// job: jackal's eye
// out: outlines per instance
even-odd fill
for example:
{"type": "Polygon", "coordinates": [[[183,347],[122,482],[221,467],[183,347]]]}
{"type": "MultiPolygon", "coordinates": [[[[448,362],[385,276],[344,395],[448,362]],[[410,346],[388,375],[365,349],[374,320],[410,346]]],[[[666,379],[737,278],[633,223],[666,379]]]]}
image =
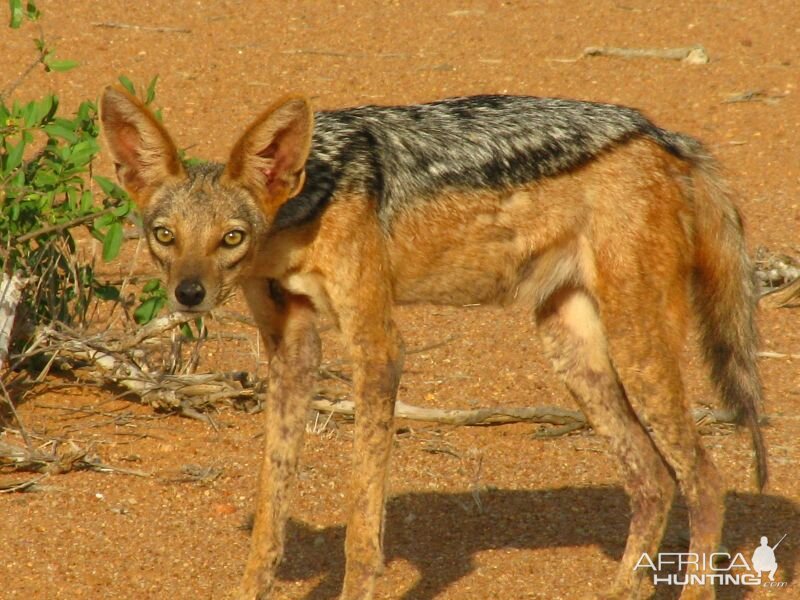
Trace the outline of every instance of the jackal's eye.
{"type": "Polygon", "coordinates": [[[238,230],[231,230],[224,235],[222,241],[225,246],[231,248],[235,247],[239,245],[243,242],[245,235],[244,231],[238,230]]]}
{"type": "Polygon", "coordinates": [[[173,243],[175,238],[173,232],[167,228],[162,226],[154,228],[153,235],[157,242],[163,245],[169,245],[173,243]]]}

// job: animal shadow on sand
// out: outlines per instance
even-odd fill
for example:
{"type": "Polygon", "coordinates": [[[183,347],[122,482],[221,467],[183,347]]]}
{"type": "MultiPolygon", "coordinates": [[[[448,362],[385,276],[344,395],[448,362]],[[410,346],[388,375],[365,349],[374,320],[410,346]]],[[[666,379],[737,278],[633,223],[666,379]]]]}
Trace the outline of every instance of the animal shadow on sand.
{"type": "MultiPolygon", "coordinates": [[[[559,489],[523,491],[495,489],[481,493],[477,503],[473,494],[417,493],[395,496],[387,504],[385,547],[386,562],[401,559],[409,562],[421,573],[418,581],[401,597],[405,600],[428,600],[436,597],[452,584],[475,569],[473,558],[479,552],[496,549],[541,549],[595,545],[616,562],[622,557],[630,517],[627,497],[621,487],[568,487],[559,489]]],[[[789,534],[775,554],[780,568],[775,579],[792,586],[800,539],[800,507],[788,499],[770,495],[728,493],[726,500],[726,518],[723,543],[731,554],[739,552],[749,561],[763,534],[775,542],[784,534],[789,534]]],[[[288,524],[285,558],[277,576],[282,580],[295,581],[323,576],[305,600],[323,600],[337,598],[343,581],[345,562],[343,548],[345,531],[343,526],[317,529],[292,519],[288,524]]],[[[679,497],[671,512],[661,552],[687,552],[687,510],[679,497]]],[[[720,600],[742,600],[750,587],[726,585],[716,588],[720,600]]],[[[655,586],[654,600],[671,600],[679,595],[680,589],[674,586],[655,586]]],[[[519,580],[520,592],[527,590],[523,575],[519,580]]],[[[580,596],[580,581],[575,581],[576,598],[580,596]]],[[[609,585],[614,574],[611,568],[608,574],[609,585]]]]}

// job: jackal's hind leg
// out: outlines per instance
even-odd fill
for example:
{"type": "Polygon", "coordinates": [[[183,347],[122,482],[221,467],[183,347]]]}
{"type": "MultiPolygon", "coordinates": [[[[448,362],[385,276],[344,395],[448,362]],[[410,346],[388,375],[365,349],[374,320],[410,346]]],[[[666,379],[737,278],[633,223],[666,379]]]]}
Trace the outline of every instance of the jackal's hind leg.
{"type": "MultiPolygon", "coordinates": [[[[628,319],[625,331],[611,335],[613,361],[639,418],[647,425],[650,436],[658,451],[674,474],[687,504],[691,534],[689,552],[708,559],[719,550],[724,516],[724,491],[717,471],[709,455],[703,446],[684,393],[678,355],[680,345],[674,332],[681,332],[681,326],[671,322],[668,314],[654,319],[640,313],[633,319],[628,319]]],[[[684,586],[681,599],[711,599],[715,597],[714,584],[684,586]]],[[[699,575],[711,573],[710,564],[701,559],[696,567],[690,564],[686,574],[699,575]]],[[[619,311],[613,319],[621,319],[623,315],[631,315],[631,306],[619,311]]]]}
{"type": "Polygon", "coordinates": [[[544,346],[554,365],[596,432],[607,438],[612,450],[622,469],[625,488],[630,497],[631,519],[626,547],[613,585],[604,598],[633,599],[642,597],[641,583],[646,570],[634,568],[643,553],[655,556],[662,538],[675,487],[674,481],[646,431],[633,412],[609,358],[605,334],[594,301],[581,289],[567,289],[558,292],[537,311],[537,321],[544,346]]]}

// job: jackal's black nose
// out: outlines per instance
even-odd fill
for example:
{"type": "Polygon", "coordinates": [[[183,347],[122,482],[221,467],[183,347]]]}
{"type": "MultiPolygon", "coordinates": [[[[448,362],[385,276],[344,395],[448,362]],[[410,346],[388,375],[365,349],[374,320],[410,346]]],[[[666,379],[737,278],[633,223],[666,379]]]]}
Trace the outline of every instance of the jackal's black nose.
{"type": "Polygon", "coordinates": [[[206,292],[201,282],[196,279],[187,279],[180,282],[175,289],[175,297],[183,306],[192,307],[199,305],[205,297],[206,292]]]}

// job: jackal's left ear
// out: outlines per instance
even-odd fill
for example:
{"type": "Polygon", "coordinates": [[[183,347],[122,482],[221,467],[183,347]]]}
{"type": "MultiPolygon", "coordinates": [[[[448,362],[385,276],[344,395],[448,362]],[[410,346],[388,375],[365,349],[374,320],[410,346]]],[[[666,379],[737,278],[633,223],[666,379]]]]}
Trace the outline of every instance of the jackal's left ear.
{"type": "Polygon", "coordinates": [[[183,174],[184,170],[176,146],[164,127],[143,103],[120,88],[108,87],[101,98],[100,111],[103,134],[116,166],[118,179],[139,205],[146,204],[155,190],[169,180],[183,174]]]}
{"type": "Polygon", "coordinates": [[[234,146],[225,170],[225,178],[243,184],[263,199],[267,208],[275,209],[286,200],[300,192],[304,181],[304,166],[310,150],[313,125],[313,112],[308,100],[301,96],[289,96],[273,104],[253,122],[234,146]]]}

